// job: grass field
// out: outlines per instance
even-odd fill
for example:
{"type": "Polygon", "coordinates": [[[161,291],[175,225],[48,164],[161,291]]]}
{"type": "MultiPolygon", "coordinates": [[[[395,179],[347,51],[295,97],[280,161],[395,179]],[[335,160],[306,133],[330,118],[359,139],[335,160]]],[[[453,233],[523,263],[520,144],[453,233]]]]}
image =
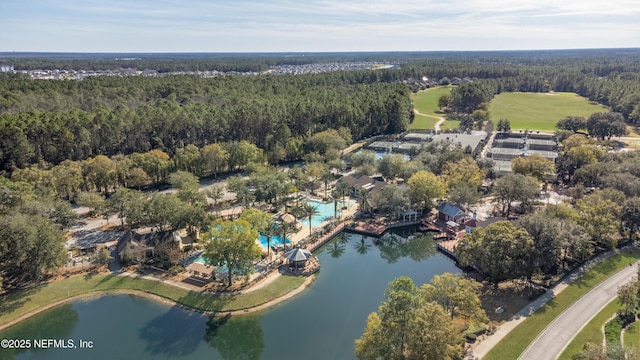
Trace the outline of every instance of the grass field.
{"type": "Polygon", "coordinates": [[[436,87],[434,88],[430,88],[411,95],[411,99],[416,110],[423,114],[437,116],[441,116],[443,115],[436,112],[439,111],[438,102],[439,99],[442,95],[451,93],[452,87],[436,87]]]}
{"type": "Polygon", "coordinates": [[[617,300],[610,303],[603,309],[578,333],[574,339],[563,352],[558,359],[561,360],[571,360],[574,355],[582,352],[584,345],[589,342],[597,344],[601,344],[603,340],[603,334],[601,330],[602,326],[613,316],[615,315],[618,310],[622,309],[622,305],[619,304],[617,300]]]}
{"type": "Polygon", "coordinates": [[[191,291],[156,281],[119,275],[103,274],[74,275],[68,278],[59,280],[27,290],[15,292],[0,298],[0,324],[7,323],[23,315],[55,302],[84,294],[111,292],[121,290],[136,290],[156,295],[179,303],[194,309],[208,311],[229,311],[245,309],[260,305],[286,294],[299,287],[307,279],[303,277],[280,276],[270,283],[261,288],[251,292],[234,295],[217,296],[198,291],[191,291]]]}
{"type": "Polygon", "coordinates": [[[434,129],[435,124],[439,121],[438,119],[421,115],[415,114],[415,117],[413,123],[409,124],[408,129],[413,130],[434,129]]]}
{"type": "Polygon", "coordinates": [[[484,360],[516,359],[547,325],[552,322],[555,318],[579,298],[601,282],[640,258],[640,252],[637,248],[632,251],[625,251],[601,262],[595,266],[557,296],[535,313],[529,317],[507,335],[485,356],[484,360]]]}
{"type": "Polygon", "coordinates": [[[447,120],[442,124],[440,125],[440,129],[442,130],[451,129],[455,129],[459,126],[460,122],[459,120],[447,120]]]}
{"type": "Polygon", "coordinates": [[[587,117],[596,112],[604,112],[609,111],[605,106],[590,104],[586,98],[581,97],[574,93],[517,93],[503,93],[498,95],[491,101],[489,109],[491,119],[495,125],[499,119],[504,118],[509,120],[512,129],[526,129],[533,130],[552,131],[557,130],[555,126],[558,121],[568,116],[582,116],[587,117]]]}

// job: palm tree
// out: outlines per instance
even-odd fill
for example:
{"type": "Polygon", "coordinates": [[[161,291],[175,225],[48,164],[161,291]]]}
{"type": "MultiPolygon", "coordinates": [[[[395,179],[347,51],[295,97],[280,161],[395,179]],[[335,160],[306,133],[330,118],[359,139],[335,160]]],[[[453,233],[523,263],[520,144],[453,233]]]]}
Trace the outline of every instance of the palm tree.
{"type": "Polygon", "coordinates": [[[367,206],[367,201],[371,192],[370,191],[369,189],[361,188],[359,189],[360,203],[360,211],[364,212],[367,206]]]}
{"type": "Polygon", "coordinates": [[[329,182],[333,181],[335,179],[333,174],[329,171],[326,171],[322,174],[321,179],[324,184],[324,196],[325,200],[328,196],[327,194],[328,192],[328,188],[329,182]]]}
{"type": "Polygon", "coordinates": [[[318,207],[307,203],[302,205],[301,208],[302,217],[309,219],[309,223],[310,235],[312,230],[312,225],[311,223],[312,219],[315,215],[319,214],[318,207]]]}
{"type": "Polygon", "coordinates": [[[277,229],[280,233],[282,237],[283,247],[283,253],[286,252],[286,245],[287,233],[290,229],[290,224],[284,221],[282,221],[277,225],[277,229]]]}
{"type": "Polygon", "coordinates": [[[261,228],[261,233],[266,237],[267,241],[267,256],[270,256],[270,246],[271,238],[272,236],[276,236],[278,234],[278,230],[275,223],[271,219],[262,230],[261,228]]]}
{"type": "Polygon", "coordinates": [[[350,189],[350,185],[344,181],[343,180],[339,180],[336,184],[336,191],[340,194],[342,198],[342,202],[344,203],[344,200],[345,196],[349,190],[350,189]]]}
{"type": "Polygon", "coordinates": [[[334,202],[334,218],[338,219],[337,215],[338,201],[339,194],[337,190],[333,190],[335,191],[332,191],[332,195],[334,202]]]}

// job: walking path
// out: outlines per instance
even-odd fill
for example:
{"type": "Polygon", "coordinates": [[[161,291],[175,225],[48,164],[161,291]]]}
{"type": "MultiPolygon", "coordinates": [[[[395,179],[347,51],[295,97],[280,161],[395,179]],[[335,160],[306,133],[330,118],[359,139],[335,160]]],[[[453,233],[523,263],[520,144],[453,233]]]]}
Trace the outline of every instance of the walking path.
{"type": "Polygon", "coordinates": [[[434,125],[434,129],[436,132],[436,133],[440,131],[440,125],[442,125],[445,121],[445,119],[441,117],[421,113],[416,109],[414,109],[414,113],[418,115],[424,116],[432,118],[439,119],[439,121],[434,125]]]}
{"type": "MultiPolygon", "coordinates": [[[[529,316],[538,310],[567,287],[581,277],[587,271],[599,262],[616,254],[618,252],[609,252],[600,255],[585,264],[567,275],[561,281],[551,288],[545,293],[515,314],[511,319],[502,324],[494,334],[484,339],[473,351],[473,355],[477,358],[481,359],[511,331],[523,322],[529,316]]],[[[631,266],[633,274],[626,280],[630,280],[637,271],[636,267],[631,266]]],[[[567,345],[579,330],[571,335],[571,339],[565,339],[567,345]]],[[[555,359],[555,357],[544,356],[536,359],[555,359]]],[[[591,314],[586,314],[592,318],[599,310],[591,314]]],[[[620,272],[627,275],[628,268],[620,272]]],[[[548,350],[543,345],[542,350],[548,350]]],[[[625,251],[626,247],[618,251],[625,251]]],[[[528,357],[525,359],[534,359],[528,357]]]]}

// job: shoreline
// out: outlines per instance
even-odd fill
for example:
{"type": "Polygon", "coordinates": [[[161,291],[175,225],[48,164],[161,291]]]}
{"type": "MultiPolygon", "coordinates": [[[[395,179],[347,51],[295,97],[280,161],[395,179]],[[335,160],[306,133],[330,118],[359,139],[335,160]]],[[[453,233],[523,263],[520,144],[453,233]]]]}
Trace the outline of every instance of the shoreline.
{"type": "MultiPolygon", "coordinates": [[[[70,302],[78,300],[97,298],[109,295],[120,295],[125,294],[138,296],[144,298],[168,305],[179,307],[183,309],[207,315],[219,314],[239,315],[252,313],[264,310],[279,304],[297,295],[303,291],[316,279],[316,274],[308,277],[300,286],[289,292],[283,295],[270,300],[262,304],[248,308],[228,311],[208,311],[200,310],[162,296],[148,292],[139,290],[124,289],[104,290],[93,291],[73,296],[47,304],[36,309],[30,311],[4,324],[0,324],[0,331],[3,331],[27,319],[54,307],[70,302]]],[[[214,297],[220,295],[210,295],[214,297]]]]}

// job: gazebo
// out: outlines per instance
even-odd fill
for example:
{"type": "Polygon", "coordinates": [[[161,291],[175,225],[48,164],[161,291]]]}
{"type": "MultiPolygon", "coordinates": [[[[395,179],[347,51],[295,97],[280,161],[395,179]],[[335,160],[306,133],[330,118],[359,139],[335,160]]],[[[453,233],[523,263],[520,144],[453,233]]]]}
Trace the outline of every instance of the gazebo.
{"type": "Polygon", "coordinates": [[[299,264],[303,264],[303,268],[306,262],[311,255],[311,252],[305,249],[303,249],[298,246],[294,248],[289,250],[284,253],[284,257],[289,260],[290,267],[294,263],[297,270],[299,264]]]}

